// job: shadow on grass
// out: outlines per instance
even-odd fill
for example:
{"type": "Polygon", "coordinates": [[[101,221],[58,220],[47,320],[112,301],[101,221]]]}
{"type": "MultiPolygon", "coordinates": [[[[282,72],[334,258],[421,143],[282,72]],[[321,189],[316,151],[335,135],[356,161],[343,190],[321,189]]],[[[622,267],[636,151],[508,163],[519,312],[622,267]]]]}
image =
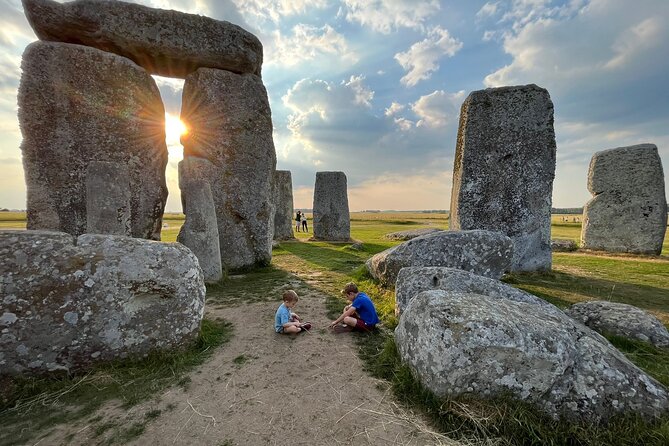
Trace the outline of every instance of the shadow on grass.
{"type": "Polygon", "coordinates": [[[232,304],[260,302],[270,300],[275,300],[277,287],[290,283],[296,277],[284,270],[271,265],[241,274],[230,274],[218,283],[207,285],[207,303],[232,304]]]}
{"type": "MultiPolygon", "coordinates": [[[[338,273],[349,273],[363,263],[369,255],[363,251],[352,251],[346,247],[350,245],[323,245],[322,242],[315,243],[309,242],[287,242],[280,245],[281,249],[306,261],[313,264],[338,273]]],[[[280,250],[275,252],[280,256],[280,250]]]]}
{"type": "Polygon", "coordinates": [[[641,308],[663,312],[669,314],[669,290],[664,288],[626,283],[598,278],[588,277],[557,271],[542,273],[515,273],[505,276],[503,281],[540,297],[563,309],[578,301],[589,300],[605,300],[630,304],[641,308]]]}

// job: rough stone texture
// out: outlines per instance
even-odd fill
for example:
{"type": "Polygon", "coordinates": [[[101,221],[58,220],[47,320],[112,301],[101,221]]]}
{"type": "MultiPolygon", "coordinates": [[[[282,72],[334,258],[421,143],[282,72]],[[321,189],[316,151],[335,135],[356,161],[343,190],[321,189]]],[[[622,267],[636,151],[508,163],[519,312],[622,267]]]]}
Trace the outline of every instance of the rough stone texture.
{"type": "Polygon", "coordinates": [[[270,108],[266,91],[259,77],[251,74],[239,75],[226,71],[202,68],[186,78],[183,94],[182,119],[189,128],[189,133],[182,140],[185,158],[196,157],[207,159],[211,163],[205,163],[193,174],[207,180],[211,187],[216,209],[223,267],[227,269],[236,269],[269,264],[274,225],[273,174],[276,169],[276,156],[272,136],[273,131],[270,108]]]}
{"type": "Polygon", "coordinates": [[[596,152],[591,161],[588,176],[588,188],[594,197],[585,205],[581,238],[581,247],[586,249],[660,255],[667,226],[667,204],[665,194],[664,173],[656,145],[650,144],[641,144],[596,152]]]}
{"type": "Polygon", "coordinates": [[[375,255],[367,261],[366,265],[371,275],[385,285],[394,285],[401,269],[405,267],[417,267],[438,266],[455,268],[464,270],[495,279],[499,279],[510,267],[513,251],[513,244],[510,238],[497,232],[473,230],[471,231],[444,231],[415,238],[379,253],[375,255]]]}
{"type": "Polygon", "coordinates": [[[130,182],[130,175],[126,165],[119,163],[99,161],[91,161],[87,168],[86,179],[86,187],[87,233],[131,236],[131,224],[130,205],[131,199],[130,182]]]}
{"type": "Polygon", "coordinates": [[[22,0],[24,10],[29,22],[39,38],[43,40],[80,44],[125,56],[153,74],[171,77],[184,77],[201,67],[217,68],[239,73],[253,73],[260,76],[263,57],[262,45],[257,37],[238,26],[225,21],[220,21],[207,17],[170,10],[161,10],[119,1],[79,0],[62,4],[49,0],[22,0]]]}
{"type": "Polygon", "coordinates": [[[453,177],[453,189],[450,211],[450,229],[482,229],[501,232],[511,237],[514,243],[513,271],[549,270],[551,266],[550,242],[552,190],[556,158],[556,145],[553,124],[553,105],[547,90],[533,85],[487,89],[472,92],[462,105],[457,141],[453,177]]]}
{"type": "Polygon", "coordinates": [[[547,311],[561,311],[553,305],[531,294],[508,285],[497,280],[485,277],[471,272],[453,268],[441,267],[409,267],[401,269],[397,277],[395,288],[396,304],[396,313],[398,317],[403,312],[411,299],[423,291],[432,290],[440,290],[467,293],[482,294],[494,299],[505,299],[544,306],[547,311]]]}
{"type": "Polygon", "coordinates": [[[662,385],[635,366],[600,335],[558,311],[547,312],[544,306],[489,297],[480,294],[435,290],[422,292],[411,300],[400,320],[395,335],[400,355],[427,388],[439,396],[448,397],[471,394],[483,397],[511,395],[520,400],[531,403],[555,418],[575,419],[596,423],[621,413],[638,413],[647,417],[659,416],[669,409],[668,394],[662,385]]]}
{"type": "Polygon", "coordinates": [[[409,230],[390,233],[385,235],[384,238],[391,240],[397,240],[406,241],[424,235],[431,234],[436,232],[443,231],[441,229],[431,228],[421,228],[419,229],[415,229],[409,230]]]}
{"type": "Polygon", "coordinates": [[[159,239],[167,190],[165,179],[167,156],[164,128],[165,112],[157,86],[149,74],[126,58],[83,46],[62,43],[34,42],[28,46],[23,56],[21,81],[18,94],[19,118],[23,139],[21,147],[27,188],[27,228],[63,231],[76,236],[86,232],[87,224],[86,178],[88,165],[94,161],[116,162],[128,166],[131,195],[131,232],[133,237],[159,239]]]}
{"type": "Polygon", "coordinates": [[[179,347],[196,337],[204,311],[205,289],[201,270],[193,253],[183,245],[175,243],[163,243],[119,236],[85,234],[76,238],[68,234],[43,231],[0,231],[0,374],[39,374],[59,370],[70,372],[85,369],[95,362],[135,355],[143,355],[153,350],[179,347]]]}
{"type": "Polygon", "coordinates": [[[292,176],[290,171],[282,170],[277,170],[274,174],[274,193],[276,210],[274,220],[274,240],[286,240],[294,238],[293,229],[293,210],[292,176]]]}
{"type": "Polygon", "coordinates": [[[188,247],[196,256],[203,271],[205,283],[213,283],[220,281],[223,277],[218,228],[213,197],[209,183],[201,179],[191,179],[183,178],[184,172],[189,170],[183,166],[191,161],[187,159],[179,163],[179,171],[182,205],[185,216],[185,221],[177,237],[177,241],[188,247]]]}
{"type": "Polygon", "coordinates": [[[317,240],[338,241],[350,241],[350,217],[347,190],[347,179],[344,172],[317,172],[315,184],[313,204],[313,238],[317,240]]]}
{"type": "Polygon", "coordinates": [[[648,342],[656,346],[665,348],[669,346],[669,333],[664,325],[654,316],[634,306],[625,304],[605,301],[590,301],[575,304],[564,311],[567,315],[600,333],[612,334],[648,342]]]}
{"type": "Polygon", "coordinates": [[[576,242],[572,240],[564,239],[551,239],[551,248],[552,252],[572,252],[577,250],[578,246],[576,242]]]}

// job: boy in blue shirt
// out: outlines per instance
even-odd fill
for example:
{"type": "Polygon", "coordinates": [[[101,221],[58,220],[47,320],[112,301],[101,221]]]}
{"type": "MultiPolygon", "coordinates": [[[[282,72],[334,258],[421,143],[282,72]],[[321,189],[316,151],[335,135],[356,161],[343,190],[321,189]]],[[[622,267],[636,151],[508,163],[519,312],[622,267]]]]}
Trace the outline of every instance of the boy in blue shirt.
{"type": "Polygon", "coordinates": [[[291,334],[309,330],[311,327],[311,323],[301,323],[300,318],[296,313],[291,312],[291,309],[298,303],[298,296],[294,290],[288,290],[283,293],[283,302],[277,310],[275,316],[275,332],[280,333],[291,334]]]}
{"type": "Polygon", "coordinates": [[[330,324],[330,328],[336,328],[342,322],[352,330],[366,332],[372,330],[379,321],[377,313],[373,303],[369,297],[364,293],[359,291],[355,283],[351,282],[346,284],[342,292],[352,304],[346,306],[341,316],[330,324]]]}

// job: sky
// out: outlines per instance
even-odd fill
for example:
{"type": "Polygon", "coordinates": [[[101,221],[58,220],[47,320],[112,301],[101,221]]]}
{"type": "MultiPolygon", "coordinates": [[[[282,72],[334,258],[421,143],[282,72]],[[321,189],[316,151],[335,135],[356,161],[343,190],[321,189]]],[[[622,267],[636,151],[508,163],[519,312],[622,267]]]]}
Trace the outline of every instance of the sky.
{"type": "MultiPolygon", "coordinates": [[[[271,104],[278,169],[292,171],[295,208],[311,208],[316,171],[343,171],[347,175],[350,210],[449,209],[453,165],[460,106],[470,92],[484,88],[534,83],[548,90],[555,107],[557,161],[553,195],[553,207],[581,207],[592,197],[586,188],[588,165],[595,151],[642,143],[656,143],[666,171],[669,166],[669,0],[457,0],[137,0],[143,5],[204,15],[238,24],[260,38],[264,48],[263,79],[271,104]]],[[[25,19],[20,0],[0,0],[0,208],[25,209],[26,189],[22,169],[16,99],[22,50],[36,38],[25,19]]],[[[177,130],[183,80],[155,77],[167,111],[167,140],[170,157],[166,173],[169,191],[167,211],[181,211],[176,169],[182,153],[177,130]]]]}

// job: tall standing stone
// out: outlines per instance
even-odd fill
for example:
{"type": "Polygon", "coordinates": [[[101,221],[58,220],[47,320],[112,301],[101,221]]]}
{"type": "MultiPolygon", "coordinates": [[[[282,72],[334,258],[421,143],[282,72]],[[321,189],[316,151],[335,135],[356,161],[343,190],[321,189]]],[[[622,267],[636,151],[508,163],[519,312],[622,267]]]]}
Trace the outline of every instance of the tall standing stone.
{"type": "Polygon", "coordinates": [[[201,68],[186,78],[183,93],[182,119],[188,126],[189,132],[182,140],[185,158],[194,157],[203,158],[210,161],[208,167],[203,167],[198,174],[210,183],[216,210],[223,267],[227,269],[237,269],[270,264],[274,211],[272,180],[276,165],[276,156],[272,136],[271,112],[266,91],[260,77],[252,74],[240,75],[216,69],[201,68]]]}
{"type": "Polygon", "coordinates": [[[550,225],[552,194],[556,157],[556,145],[553,124],[553,105],[547,90],[534,85],[486,89],[472,92],[462,105],[455,157],[450,215],[450,229],[482,229],[502,232],[514,240],[512,271],[546,270],[551,268],[550,225]]]}
{"type": "Polygon", "coordinates": [[[156,83],[147,72],[126,58],[92,48],[70,44],[37,41],[29,45],[23,56],[21,81],[18,94],[19,120],[23,138],[21,146],[27,187],[27,228],[62,231],[78,236],[87,230],[87,215],[86,178],[88,166],[93,160],[121,163],[128,167],[131,194],[130,207],[132,237],[159,239],[167,190],[165,182],[165,169],[167,161],[164,126],[164,109],[156,83]]]}
{"type": "Polygon", "coordinates": [[[87,233],[117,235],[131,235],[130,205],[131,197],[129,180],[130,176],[126,165],[118,163],[99,161],[92,161],[87,167],[86,184],[87,233]]]}
{"type": "MultiPolygon", "coordinates": [[[[188,158],[179,163],[179,183],[185,221],[177,237],[177,241],[190,248],[198,259],[200,266],[203,270],[205,283],[214,283],[219,281],[223,278],[218,229],[213,197],[209,183],[193,175],[189,176],[188,172],[197,168],[192,161],[197,158],[188,158]]],[[[205,159],[200,161],[208,163],[205,159]]]]}
{"type": "Polygon", "coordinates": [[[347,192],[347,179],[344,172],[317,172],[315,185],[313,207],[313,228],[314,238],[318,240],[339,241],[350,241],[350,217],[347,192]]]}
{"type": "Polygon", "coordinates": [[[217,68],[239,73],[252,73],[260,75],[263,56],[262,44],[257,37],[237,25],[203,16],[171,10],[156,9],[137,4],[119,1],[80,0],[67,2],[63,4],[50,0],[22,0],[23,6],[28,20],[38,37],[43,40],[80,44],[96,48],[129,58],[152,74],[171,77],[184,77],[201,67],[217,68]]]}
{"type": "Polygon", "coordinates": [[[274,222],[274,240],[285,240],[294,238],[292,217],[294,208],[293,207],[292,180],[291,172],[286,170],[277,170],[274,175],[275,204],[276,208],[274,222]]]}
{"type": "Polygon", "coordinates": [[[640,144],[632,146],[616,148],[595,153],[590,163],[588,177],[588,189],[594,197],[585,205],[581,238],[581,248],[609,251],[660,255],[667,226],[667,204],[665,194],[664,173],[657,147],[653,144],[640,144]]]}

